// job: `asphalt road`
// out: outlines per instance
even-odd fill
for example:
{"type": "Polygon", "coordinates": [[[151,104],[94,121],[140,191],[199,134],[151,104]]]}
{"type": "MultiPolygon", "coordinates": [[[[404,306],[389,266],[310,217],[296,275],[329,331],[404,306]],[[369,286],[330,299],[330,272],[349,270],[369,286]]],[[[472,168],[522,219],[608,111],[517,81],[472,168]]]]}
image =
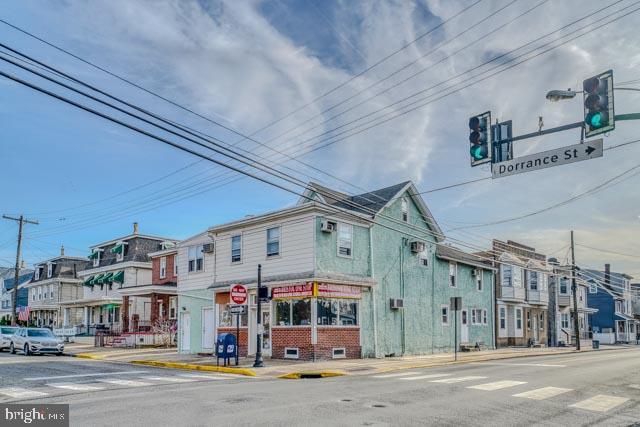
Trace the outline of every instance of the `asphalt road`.
{"type": "Polygon", "coordinates": [[[0,355],[0,403],[11,402],[66,403],[71,404],[71,424],[80,426],[101,425],[189,426],[194,425],[396,425],[551,425],[558,426],[589,425],[640,426],[640,348],[566,355],[531,357],[427,369],[404,370],[385,374],[300,380],[261,379],[189,372],[52,356],[25,356],[0,355]]]}

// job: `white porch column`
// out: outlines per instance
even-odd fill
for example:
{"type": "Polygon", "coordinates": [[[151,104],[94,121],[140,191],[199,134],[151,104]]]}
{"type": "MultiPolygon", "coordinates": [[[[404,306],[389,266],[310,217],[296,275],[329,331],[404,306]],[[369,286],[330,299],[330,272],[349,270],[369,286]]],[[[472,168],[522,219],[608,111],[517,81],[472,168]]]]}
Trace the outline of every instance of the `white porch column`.
{"type": "Polygon", "coordinates": [[[65,327],[69,326],[68,320],[69,308],[63,308],[63,325],[61,326],[65,327]]]}
{"type": "Polygon", "coordinates": [[[90,307],[86,306],[84,308],[83,306],[84,314],[83,312],[85,326],[87,326],[87,328],[90,324],[89,313],[89,308],[90,307]]]}

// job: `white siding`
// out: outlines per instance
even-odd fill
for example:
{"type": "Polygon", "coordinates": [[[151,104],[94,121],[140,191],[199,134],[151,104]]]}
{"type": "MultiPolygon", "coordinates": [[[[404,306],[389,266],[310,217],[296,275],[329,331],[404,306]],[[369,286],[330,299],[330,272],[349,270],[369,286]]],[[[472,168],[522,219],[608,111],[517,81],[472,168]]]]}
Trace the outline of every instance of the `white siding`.
{"type": "Polygon", "coordinates": [[[207,232],[205,232],[184,241],[179,244],[177,253],[178,273],[177,284],[178,292],[182,292],[190,290],[205,289],[213,283],[214,271],[214,261],[218,250],[217,243],[213,253],[204,253],[203,271],[198,271],[188,272],[188,247],[196,245],[200,245],[213,242],[207,232]]]}
{"type": "Polygon", "coordinates": [[[314,271],[314,237],[315,215],[307,214],[299,217],[291,217],[254,226],[225,232],[216,236],[217,266],[216,282],[222,282],[256,277],[258,264],[262,264],[263,277],[307,272],[314,271]],[[266,229],[281,226],[280,245],[280,256],[266,258],[266,229]],[[231,263],[231,236],[242,233],[242,259],[240,263],[231,263]]]}

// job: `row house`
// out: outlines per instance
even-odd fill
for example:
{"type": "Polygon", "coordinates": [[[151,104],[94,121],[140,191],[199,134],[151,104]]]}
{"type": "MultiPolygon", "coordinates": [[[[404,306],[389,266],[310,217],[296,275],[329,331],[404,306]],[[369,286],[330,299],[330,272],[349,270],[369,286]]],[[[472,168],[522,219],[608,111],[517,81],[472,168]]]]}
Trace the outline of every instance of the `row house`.
{"type": "Polygon", "coordinates": [[[562,346],[575,345],[577,335],[583,347],[589,347],[592,336],[590,316],[598,312],[597,308],[589,307],[588,302],[590,287],[588,283],[581,279],[576,280],[576,297],[573,295],[571,275],[571,266],[560,266],[555,258],[549,258],[548,263],[552,270],[549,279],[549,313],[549,346],[562,346]],[[579,331],[576,335],[574,302],[576,300],[579,331]]]}
{"type": "Polygon", "coordinates": [[[256,353],[256,336],[260,331],[263,356],[311,360],[333,358],[377,357],[452,351],[454,344],[455,318],[448,305],[452,296],[462,296],[463,308],[458,325],[466,344],[491,344],[493,327],[492,305],[493,267],[472,256],[452,248],[442,248],[442,232],[412,183],[406,182],[356,196],[351,196],[311,183],[295,206],[213,227],[178,244],[178,263],[179,351],[186,353],[212,352],[215,335],[240,329],[239,345],[242,356],[256,353]],[[231,314],[230,288],[237,284],[245,285],[249,292],[247,313],[239,316],[231,314]],[[268,288],[269,301],[263,304],[259,330],[257,319],[257,266],[262,265],[262,285],[268,288]]]}
{"type": "Polygon", "coordinates": [[[66,256],[64,252],[64,247],[61,247],[60,256],[35,264],[33,278],[29,283],[24,285],[28,292],[28,304],[32,323],[40,327],[47,327],[56,328],[62,325],[71,323],[75,324],[81,322],[81,312],[77,310],[68,308],[62,308],[62,304],[79,299],[83,296],[82,281],[78,275],[78,271],[85,269],[86,259],[82,258],[66,256]]]}
{"type": "Polygon", "coordinates": [[[151,293],[146,292],[150,289],[144,287],[152,283],[152,263],[149,254],[175,246],[176,240],[155,236],[143,235],[139,233],[138,224],[134,223],[132,234],[92,246],[89,260],[84,269],[77,272],[83,283],[83,294],[81,298],[64,303],[62,307],[82,312],[82,319],[80,323],[74,317],[75,324],[70,323],[63,326],[80,326],[85,333],[94,334],[96,330],[108,329],[115,332],[128,331],[133,324],[150,324],[152,308],[151,303],[151,293]],[[129,296],[127,306],[123,308],[123,295],[129,296]],[[136,295],[130,291],[143,289],[143,293],[136,295]]]}
{"type": "Polygon", "coordinates": [[[588,306],[599,311],[591,317],[593,337],[603,343],[615,343],[620,342],[627,343],[637,341],[638,323],[634,316],[633,309],[633,299],[630,280],[634,278],[626,274],[611,272],[609,264],[605,264],[604,271],[585,269],[579,271],[578,276],[589,285],[589,293],[588,306]]]}
{"type": "MultiPolygon", "coordinates": [[[[15,283],[15,268],[4,268],[0,273],[0,318],[9,324],[11,321],[12,313],[13,295],[15,291],[14,283],[15,283]]],[[[16,307],[28,307],[28,290],[23,287],[33,279],[33,270],[22,268],[19,270],[18,287],[18,292],[16,302],[16,307]]]]}
{"type": "Polygon", "coordinates": [[[546,345],[548,340],[549,291],[548,286],[549,269],[546,264],[546,256],[539,253],[533,248],[510,240],[506,242],[494,239],[492,243],[492,251],[481,253],[485,258],[492,258],[495,266],[496,342],[497,347],[546,345]]]}

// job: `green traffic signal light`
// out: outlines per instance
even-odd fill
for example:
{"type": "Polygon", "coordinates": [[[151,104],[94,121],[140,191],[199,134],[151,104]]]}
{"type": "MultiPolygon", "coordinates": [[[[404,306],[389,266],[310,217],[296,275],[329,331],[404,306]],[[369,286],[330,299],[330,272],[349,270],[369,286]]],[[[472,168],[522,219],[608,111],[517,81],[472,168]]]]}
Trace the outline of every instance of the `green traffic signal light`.
{"type": "Polygon", "coordinates": [[[488,145],[475,145],[470,148],[470,153],[474,160],[482,160],[486,158],[488,153],[487,146],[488,145]]]}
{"type": "Polygon", "coordinates": [[[595,111],[597,112],[592,112],[588,114],[585,121],[590,127],[594,129],[598,129],[608,125],[608,113],[601,111],[595,111]]]}

